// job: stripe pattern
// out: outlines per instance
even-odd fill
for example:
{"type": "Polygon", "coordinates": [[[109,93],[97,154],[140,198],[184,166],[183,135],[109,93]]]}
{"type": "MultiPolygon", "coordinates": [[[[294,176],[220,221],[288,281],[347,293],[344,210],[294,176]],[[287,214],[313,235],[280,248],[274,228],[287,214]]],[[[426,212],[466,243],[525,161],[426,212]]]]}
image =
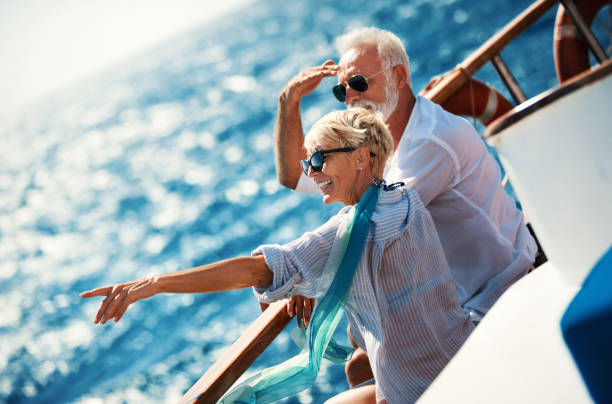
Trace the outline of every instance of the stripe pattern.
{"type": "MultiPolygon", "coordinates": [[[[368,237],[347,302],[346,311],[353,336],[358,345],[367,352],[376,379],[378,400],[386,399],[390,403],[414,402],[433,380],[459,348],[473,328],[469,315],[460,308],[454,283],[432,220],[415,190],[397,189],[382,193],[377,209],[372,215],[368,237]]],[[[270,302],[296,294],[318,298],[322,293],[323,270],[339,225],[344,215],[351,214],[352,207],[345,207],[324,225],[285,245],[262,245],[253,254],[263,254],[274,276],[273,284],[266,288],[254,288],[258,299],[263,302],[270,302]]]]}

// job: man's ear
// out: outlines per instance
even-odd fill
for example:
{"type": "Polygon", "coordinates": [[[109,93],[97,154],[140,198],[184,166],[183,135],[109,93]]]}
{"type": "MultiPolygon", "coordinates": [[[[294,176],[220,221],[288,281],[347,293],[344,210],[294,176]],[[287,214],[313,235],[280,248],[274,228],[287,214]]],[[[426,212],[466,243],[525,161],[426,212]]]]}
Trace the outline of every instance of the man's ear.
{"type": "Polygon", "coordinates": [[[405,66],[400,64],[393,67],[392,72],[392,78],[397,87],[398,88],[402,88],[407,85],[408,81],[407,80],[408,74],[405,66]]]}

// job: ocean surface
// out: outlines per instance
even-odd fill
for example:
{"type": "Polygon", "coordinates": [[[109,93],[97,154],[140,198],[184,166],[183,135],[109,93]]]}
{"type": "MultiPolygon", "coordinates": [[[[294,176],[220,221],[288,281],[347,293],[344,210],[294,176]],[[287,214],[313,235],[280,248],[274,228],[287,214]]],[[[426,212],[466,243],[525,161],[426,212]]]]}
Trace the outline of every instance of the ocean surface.
{"type": "MultiPolygon", "coordinates": [[[[163,295],[135,304],[120,322],[98,327],[91,322],[101,299],[82,300],[78,293],[90,288],[194,266],[240,255],[247,255],[261,243],[285,243],[325,222],[341,205],[324,206],[317,195],[298,195],[278,185],[275,174],[272,134],[279,92],[287,81],[304,68],[337,58],[332,39],[352,27],[374,25],[394,31],[404,42],[411,57],[414,91],[419,92],[432,77],[451,69],[527,6],[531,1],[505,0],[326,1],[292,2],[274,0],[254,3],[136,56],[105,72],[47,97],[22,116],[0,126],[0,402],[13,403],[175,403],[257,316],[260,310],[250,290],[202,295],[163,295]]],[[[501,53],[529,98],[556,85],[552,48],[555,7],[501,53]]],[[[325,364],[314,387],[285,403],[318,403],[347,388],[342,365],[325,364]]],[[[302,102],[304,129],[329,110],[342,107],[330,94],[335,80],[330,78],[302,102]]],[[[272,365],[299,351],[285,331],[253,366],[258,369],[272,365]]],[[[476,76],[498,88],[510,99],[490,64],[476,76]]]]}

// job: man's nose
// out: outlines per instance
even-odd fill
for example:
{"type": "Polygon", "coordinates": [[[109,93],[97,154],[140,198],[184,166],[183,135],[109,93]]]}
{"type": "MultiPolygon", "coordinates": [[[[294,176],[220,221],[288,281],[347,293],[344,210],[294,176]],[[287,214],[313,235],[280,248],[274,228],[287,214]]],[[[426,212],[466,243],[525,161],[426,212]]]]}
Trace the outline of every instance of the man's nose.
{"type": "Polygon", "coordinates": [[[355,100],[359,99],[361,93],[353,89],[349,86],[346,86],[346,93],[345,104],[347,107],[352,104],[355,100]]]}

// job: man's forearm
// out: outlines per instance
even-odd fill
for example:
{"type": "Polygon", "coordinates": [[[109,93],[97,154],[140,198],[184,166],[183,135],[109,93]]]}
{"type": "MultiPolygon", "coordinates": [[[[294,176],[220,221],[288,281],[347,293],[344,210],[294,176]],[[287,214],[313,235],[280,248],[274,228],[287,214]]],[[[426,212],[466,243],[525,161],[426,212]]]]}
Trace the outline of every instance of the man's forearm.
{"type": "Polygon", "coordinates": [[[295,101],[290,101],[283,93],[279,98],[279,103],[274,132],[275,150],[275,160],[278,180],[283,185],[294,190],[301,173],[299,161],[307,156],[303,146],[303,136],[300,113],[299,100],[295,101]]]}
{"type": "Polygon", "coordinates": [[[156,293],[204,293],[238,289],[254,286],[267,286],[271,284],[273,276],[267,265],[263,256],[243,257],[230,259],[199,267],[158,276],[154,279],[156,293]]]}

